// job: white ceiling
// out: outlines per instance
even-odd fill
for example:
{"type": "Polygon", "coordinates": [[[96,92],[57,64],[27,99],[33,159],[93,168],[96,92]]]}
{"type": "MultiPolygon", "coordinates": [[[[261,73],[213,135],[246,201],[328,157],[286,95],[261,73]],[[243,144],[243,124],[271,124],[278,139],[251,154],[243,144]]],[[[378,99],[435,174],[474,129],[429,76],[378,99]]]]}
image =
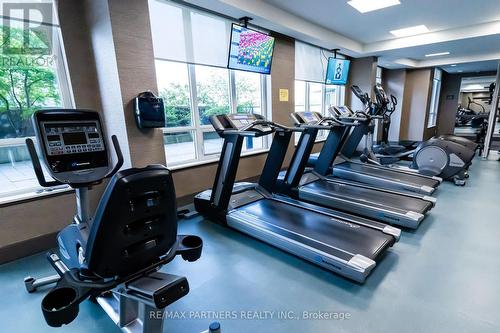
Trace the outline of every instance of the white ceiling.
{"type": "MultiPolygon", "coordinates": [[[[490,60],[488,61],[469,62],[458,64],[455,66],[448,65],[440,66],[443,70],[449,73],[466,73],[489,72],[496,72],[498,65],[498,60],[490,60]]],[[[391,66],[386,68],[392,68],[391,66]]]]}
{"type": "Polygon", "coordinates": [[[391,68],[440,66],[447,70],[446,65],[457,64],[456,71],[473,72],[487,70],[495,70],[500,56],[500,0],[400,0],[402,4],[362,14],[347,4],[347,0],[185,0],[214,11],[235,17],[248,16],[253,17],[255,24],[328,49],[341,48],[341,52],[354,57],[367,56],[378,56],[381,66],[391,68]],[[431,32],[419,36],[396,38],[388,31],[422,24],[426,25],[431,32]],[[438,57],[424,57],[427,53],[450,52],[449,55],[438,57]]]}
{"type": "Polygon", "coordinates": [[[306,20],[313,22],[321,26],[363,43],[371,43],[396,38],[388,31],[424,24],[431,31],[437,31],[500,20],[500,1],[496,0],[400,0],[401,4],[363,14],[347,4],[347,0],[263,0],[266,2],[306,20]]]}

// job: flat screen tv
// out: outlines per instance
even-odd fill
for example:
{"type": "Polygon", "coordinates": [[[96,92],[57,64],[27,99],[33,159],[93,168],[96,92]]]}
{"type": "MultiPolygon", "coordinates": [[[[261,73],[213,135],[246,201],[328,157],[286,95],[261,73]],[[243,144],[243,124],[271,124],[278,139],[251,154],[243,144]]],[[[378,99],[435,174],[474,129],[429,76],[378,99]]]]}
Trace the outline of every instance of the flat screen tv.
{"type": "Polygon", "coordinates": [[[330,85],[346,85],[347,83],[349,71],[350,61],[348,60],[334,58],[330,57],[328,60],[327,71],[326,75],[325,84],[330,85]]]}
{"type": "Polygon", "coordinates": [[[232,25],[228,62],[228,68],[233,69],[260,73],[263,74],[270,74],[275,40],[274,38],[266,34],[235,24],[232,25]]]}

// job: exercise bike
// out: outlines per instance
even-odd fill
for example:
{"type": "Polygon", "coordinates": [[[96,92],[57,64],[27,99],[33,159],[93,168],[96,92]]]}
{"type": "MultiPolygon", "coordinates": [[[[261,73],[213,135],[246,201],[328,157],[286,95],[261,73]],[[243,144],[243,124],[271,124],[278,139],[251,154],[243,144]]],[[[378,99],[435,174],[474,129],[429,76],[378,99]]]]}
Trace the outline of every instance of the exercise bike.
{"type": "Polygon", "coordinates": [[[27,138],[26,142],[38,182],[44,187],[67,184],[74,190],[76,195],[77,212],[71,224],[60,231],[57,238],[60,253],[48,252],[47,258],[57,274],[50,277],[39,279],[28,277],[24,281],[27,291],[31,293],[41,287],[55,283],[55,287],[46,294],[40,306],[48,326],[57,327],[71,323],[78,315],[80,303],[87,299],[97,302],[123,332],[162,332],[165,307],[189,293],[189,284],[185,277],[160,272],[159,269],[179,255],[185,260],[192,262],[201,257],[202,239],[193,235],[177,235],[176,197],[171,173],[165,166],[151,165],[144,168],[134,168],[118,171],[124,162],[116,135],[111,137],[117,160],[116,165],[112,164],[99,114],[93,111],[73,110],[45,110],[35,112],[33,122],[42,159],[53,181],[46,181],[33,141],[27,138]],[[111,177],[93,217],[89,208],[89,190],[107,178],[111,177]]]}

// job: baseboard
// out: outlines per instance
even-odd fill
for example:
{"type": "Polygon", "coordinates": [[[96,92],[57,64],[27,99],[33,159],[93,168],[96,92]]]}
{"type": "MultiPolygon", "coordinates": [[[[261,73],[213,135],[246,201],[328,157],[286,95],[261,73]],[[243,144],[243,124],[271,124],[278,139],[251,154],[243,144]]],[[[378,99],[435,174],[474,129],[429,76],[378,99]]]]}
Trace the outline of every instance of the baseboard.
{"type": "MultiPolygon", "coordinates": [[[[0,248],[0,264],[19,259],[33,254],[53,248],[57,246],[57,233],[52,233],[40,236],[13,244],[0,248]]],[[[195,193],[177,198],[177,205],[180,207],[191,204],[196,193],[195,193]]],[[[260,176],[248,178],[238,181],[247,182],[257,182],[260,176]]]]}
{"type": "Polygon", "coordinates": [[[44,235],[40,236],[13,244],[0,248],[0,264],[15,260],[40,252],[56,247],[57,241],[56,242],[57,233],[51,233],[44,235]]]}

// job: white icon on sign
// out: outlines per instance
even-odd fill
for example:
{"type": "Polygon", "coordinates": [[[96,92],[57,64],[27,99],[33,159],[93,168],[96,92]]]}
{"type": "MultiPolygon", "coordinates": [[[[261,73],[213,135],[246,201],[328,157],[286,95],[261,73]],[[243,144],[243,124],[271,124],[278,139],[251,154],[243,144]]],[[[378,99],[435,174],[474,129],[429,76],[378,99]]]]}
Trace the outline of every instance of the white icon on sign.
{"type": "Polygon", "coordinates": [[[334,79],[337,80],[341,80],[343,75],[343,62],[338,62],[335,71],[334,79]]]}

